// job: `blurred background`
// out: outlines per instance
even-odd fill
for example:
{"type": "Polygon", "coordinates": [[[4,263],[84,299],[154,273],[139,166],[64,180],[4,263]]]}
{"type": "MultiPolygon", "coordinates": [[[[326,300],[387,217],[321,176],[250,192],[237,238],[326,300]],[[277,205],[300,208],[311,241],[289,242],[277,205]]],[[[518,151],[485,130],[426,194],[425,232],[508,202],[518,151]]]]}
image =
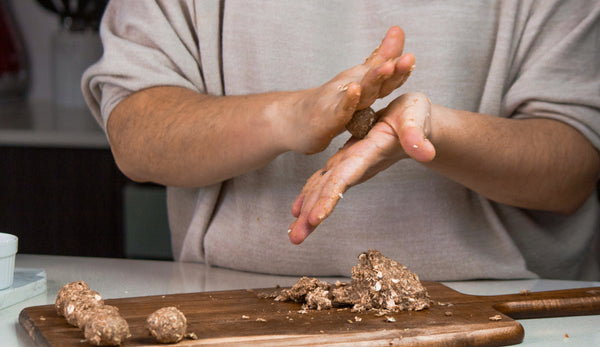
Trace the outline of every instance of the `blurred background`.
{"type": "Polygon", "coordinates": [[[80,76],[86,68],[102,56],[102,48],[98,33],[98,25],[108,0],[0,0],[0,231],[14,234],[19,237],[19,253],[163,259],[172,259],[167,219],[164,187],[150,184],[137,184],[124,177],[116,167],[104,133],[88,111],[80,91],[80,76]]]}

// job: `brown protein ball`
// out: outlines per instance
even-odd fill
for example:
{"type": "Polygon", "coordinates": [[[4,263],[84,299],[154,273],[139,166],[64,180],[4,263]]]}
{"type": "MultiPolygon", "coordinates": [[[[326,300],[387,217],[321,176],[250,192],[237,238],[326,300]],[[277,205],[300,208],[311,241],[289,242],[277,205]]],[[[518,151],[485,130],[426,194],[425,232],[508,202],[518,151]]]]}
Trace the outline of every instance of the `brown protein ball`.
{"type": "Polygon", "coordinates": [[[93,345],[102,346],[114,346],[121,345],[125,340],[131,336],[128,324],[124,318],[119,314],[106,311],[100,311],[89,320],[88,320],[84,328],[84,334],[87,341],[93,345]]]}
{"type": "Polygon", "coordinates": [[[175,307],[164,307],[152,313],[147,319],[147,328],[157,341],[161,343],[175,343],[181,341],[185,335],[187,327],[187,321],[185,315],[175,307]]]}
{"type": "Polygon", "coordinates": [[[355,137],[361,139],[365,137],[378,120],[378,117],[374,110],[370,107],[365,109],[357,111],[354,113],[351,119],[346,125],[346,129],[355,137]]]}
{"type": "Polygon", "coordinates": [[[90,289],[88,285],[83,281],[75,281],[77,282],[72,282],[65,285],[59,290],[55,303],[55,307],[57,312],[59,316],[63,316],[64,308],[67,302],[71,300],[76,295],[80,292],[86,290],[90,289]]]}
{"type": "Polygon", "coordinates": [[[107,314],[116,315],[120,315],[119,310],[116,306],[108,305],[97,305],[99,306],[94,306],[84,310],[78,312],[77,317],[77,326],[83,330],[89,321],[95,319],[96,316],[101,315],[107,314]]]}
{"type": "Polygon", "coordinates": [[[63,310],[63,315],[69,324],[76,326],[78,326],[78,320],[80,315],[82,311],[98,306],[102,306],[104,302],[100,294],[95,291],[91,290],[85,290],[74,294],[71,300],[65,302],[66,305],[63,310]]]}

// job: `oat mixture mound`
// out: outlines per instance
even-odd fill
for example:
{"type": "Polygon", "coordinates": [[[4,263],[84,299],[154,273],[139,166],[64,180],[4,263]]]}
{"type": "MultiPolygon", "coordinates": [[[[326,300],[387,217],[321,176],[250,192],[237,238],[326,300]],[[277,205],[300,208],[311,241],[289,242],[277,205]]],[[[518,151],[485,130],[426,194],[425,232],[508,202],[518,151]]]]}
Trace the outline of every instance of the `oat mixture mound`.
{"type": "Polygon", "coordinates": [[[127,338],[131,336],[128,324],[124,318],[118,313],[103,311],[97,313],[93,318],[89,319],[84,328],[84,335],[86,340],[93,345],[102,346],[114,346],[121,345],[127,338]]]}
{"type": "Polygon", "coordinates": [[[417,275],[409,270],[406,266],[384,256],[378,250],[369,250],[359,256],[359,263],[352,270],[352,280],[349,286],[336,288],[334,292],[337,301],[352,304],[354,310],[358,311],[371,309],[392,311],[392,312],[408,310],[421,310],[429,307],[431,302],[428,292],[422,285],[417,275]]]}
{"type": "Polygon", "coordinates": [[[369,250],[359,255],[359,262],[352,270],[352,280],[350,284],[342,283],[330,284],[314,278],[303,277],[291,288],[282,290],[275,300],[280,301],[293,301],[303,303],[303,309],[314,309],[321,310],[333,307],[351,306],[354,311],[374,310],[380,312],[394,312],[406,310],[422,310],[428,308],[431,302],[428,292],[422,285],[417,275],[404,266],[393,260],[384,256],[378,250],[369,250]]]}
{"type": "Polygon", "coordinates": [[[151,334],[159,343],[176,343],[182,340],[186,336],[187,322],[185,315],[175,307],[164,307],[152,313],[147,319],[147,327],[151,334]]]}

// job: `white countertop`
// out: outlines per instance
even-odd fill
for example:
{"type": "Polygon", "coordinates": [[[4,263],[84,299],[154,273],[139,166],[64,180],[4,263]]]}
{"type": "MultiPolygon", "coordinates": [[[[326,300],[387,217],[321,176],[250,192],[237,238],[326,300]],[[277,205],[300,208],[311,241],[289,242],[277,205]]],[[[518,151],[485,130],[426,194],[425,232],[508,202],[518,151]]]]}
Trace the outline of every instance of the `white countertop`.
{"type": "MultiPolygon", "coordinates": [[[[61,286],[72,281],[83,280],[106,298],[116,298],[179,293],[268,287],[293,285],[299,277],[274,276],[221,269],[199,264],[158,261],[73,257],[18,254],[15,267],[24,268],[40,268],[45,270],[47,275],[47,292],[43,294],[6,308],[0,311],[0,335],[3,346],[34,346],[32,341],[18,322],[19,313],[24,307],[52,304],[61,286]]],[[[525,331],[523,345],[532,346],[600,346],[600,315],[519,320],[525,331]]],[[[522,290],[539,291],[600,286],[600,282],[562,281],[551,280],[520,280],[516,281],[485,281],[445,282],[446,285],[462,293],[480,295],[494,295],[518,293],[522,290]]],[[[335,282],[336,278],[324,278],[328,281],[335,282]]]]}

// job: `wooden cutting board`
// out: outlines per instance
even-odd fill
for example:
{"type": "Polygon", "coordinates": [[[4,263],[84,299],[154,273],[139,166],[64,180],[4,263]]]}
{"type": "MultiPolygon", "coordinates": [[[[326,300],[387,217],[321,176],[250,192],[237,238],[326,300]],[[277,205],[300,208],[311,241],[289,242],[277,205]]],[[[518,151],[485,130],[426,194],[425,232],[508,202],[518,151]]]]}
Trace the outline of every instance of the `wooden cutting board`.
{"type": "MultiPolygon", "coordinates": [[[[114,299],[105,300],[106,304],[116,305],[129,324],[132,336],[124,346],[147,346],[156,344],[145,328],[145,318],[154,311],[164,306],[177,306],[188,318],[188,332],[195,332],[199,340],[184,339],[179,345],[259,345],[263,346],[344,344],[353,345],[367,345],[456,346],[460,345],[487,346],[516,344],[522,341],[524,334],[522,326],[512,319],[600,314],[600,287],[494,296],[478,296],[461,294],[437,282],[423,282],[435,304],[430,309],[414,312],[403,312],[379,316],[371,312],[355,313],[348,309],[300,312],[300,304],[259,298],[257,293],[273,293],[277,288],[195,293],[114,299]]],[[[38,346],[84,346],[82,331],[67,324],[64,318],[58,316],[52,304],[25,308],[20,314],[19,321],[38,346]]]]}

